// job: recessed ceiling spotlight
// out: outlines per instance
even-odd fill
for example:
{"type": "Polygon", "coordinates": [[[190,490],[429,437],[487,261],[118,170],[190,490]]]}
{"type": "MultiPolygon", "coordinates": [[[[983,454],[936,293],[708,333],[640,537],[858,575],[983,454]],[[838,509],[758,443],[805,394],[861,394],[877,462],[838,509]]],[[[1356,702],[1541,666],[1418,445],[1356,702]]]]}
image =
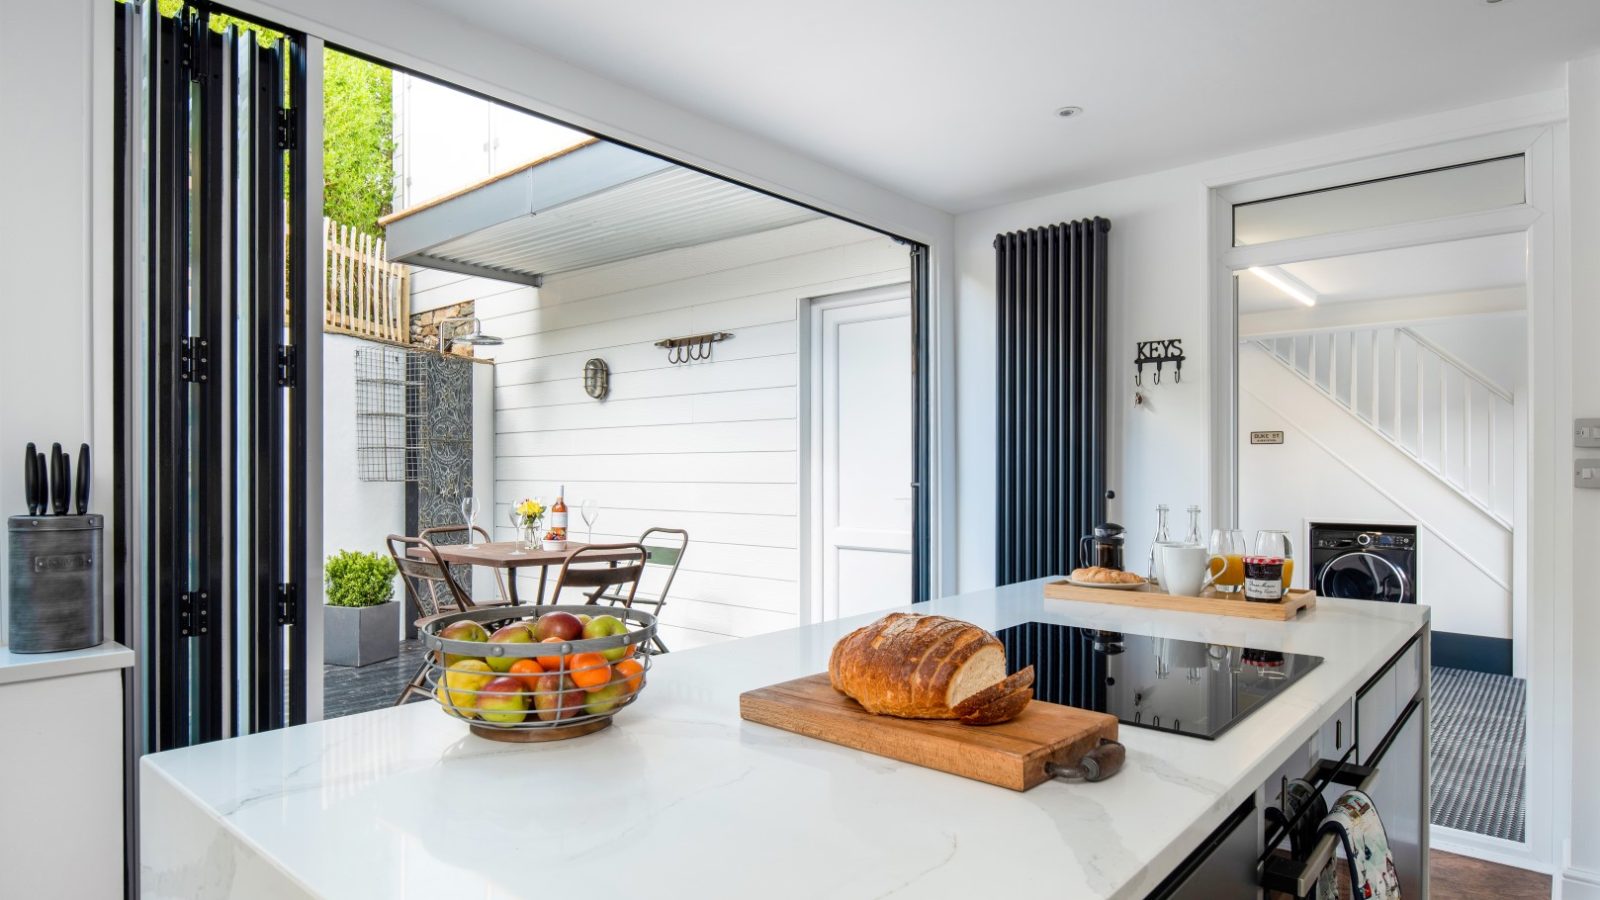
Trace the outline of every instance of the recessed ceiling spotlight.
{"type": "Polygon", "coordinates": [[[1084,111],[1082,107],[1076,106],[1065,106],[1058,109],[1055,113],[1062,118],[1071,118],[1081,115],[1084,111]]]}

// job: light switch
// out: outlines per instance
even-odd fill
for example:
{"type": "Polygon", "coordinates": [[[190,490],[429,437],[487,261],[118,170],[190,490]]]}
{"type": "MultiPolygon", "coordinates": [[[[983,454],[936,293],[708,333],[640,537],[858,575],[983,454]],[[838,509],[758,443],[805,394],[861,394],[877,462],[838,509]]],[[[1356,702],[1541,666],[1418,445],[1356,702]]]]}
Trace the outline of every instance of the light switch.
{"type": "Polygon", "coordinates": [[[1574,433],[1574,446],[1580,448],[1600,448],[1600,418],[1580,418],[1575,420],[1574,433]]]}
{"type": "Polygon", "coordinates": [[[1591,458],[1585,459],[1581,458],[1575,460],[1574,482],[1576,487],[1593,489],[1600,488],[1600,459],[1591,458]]]}

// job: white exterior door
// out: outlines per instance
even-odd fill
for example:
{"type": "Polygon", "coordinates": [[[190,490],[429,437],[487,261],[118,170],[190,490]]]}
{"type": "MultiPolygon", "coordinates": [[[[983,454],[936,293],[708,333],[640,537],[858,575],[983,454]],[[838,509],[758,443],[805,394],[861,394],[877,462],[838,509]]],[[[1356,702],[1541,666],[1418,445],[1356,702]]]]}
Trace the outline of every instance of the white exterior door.
{"type": "Polygon", "coordinates": [[[810,354],[813,620],[832,619],[904,604],[912,599],[912,387],[910,301],[906,286],[814,300],[811,311],[810,354]]]}

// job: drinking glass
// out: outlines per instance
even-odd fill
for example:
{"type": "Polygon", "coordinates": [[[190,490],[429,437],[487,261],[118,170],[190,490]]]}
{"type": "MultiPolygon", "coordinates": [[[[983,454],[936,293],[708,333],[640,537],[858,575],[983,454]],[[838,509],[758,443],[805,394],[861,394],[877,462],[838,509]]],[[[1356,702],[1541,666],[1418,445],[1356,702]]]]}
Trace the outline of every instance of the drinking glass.
{"type": "Polygon", "coordinates": [[[524,536],[528,530],[523,521],[523,517],[518,513],[514,504],[509,513],[509,520],[517,535],[509,555],[524,555],[524,536]]]}
{"type": "Polygon", "coordinates": [[[1256,536],[1254,551],[1256,556],[1279,557],[1284,560],[1282,583],[1287,591],[1292,579],[1293,567],[1292,547],[1287,530],[1259,530],[1256,536]]]}
{"type": "Polygon", "coordinates": [[[580,508],[581,517],[585,523],[587,531],[587,543],[592,543],[593,531],[593,524],[598,519],[599,507],[597,500],[590,498],[583,501],[580,508]]]}
{"type": "Polygon", "coordinates": [[[1210,565],[1215,587],[1221,593],[1230,594],[1242,591],[1244,580],[1244,565],[1243,560],[1246,550],[1245,538],[1240,530],[1214,529],[1209,540],[1210,565]]]}
{"type": "Polygon", "coordinates": [[[466,494],[461,501],[461,509],[466,527],[466,540],[464,550],[471,551],[476,549],[475,540],[475,520],[478,509],[478,502],[474,496],[466,494]]]}

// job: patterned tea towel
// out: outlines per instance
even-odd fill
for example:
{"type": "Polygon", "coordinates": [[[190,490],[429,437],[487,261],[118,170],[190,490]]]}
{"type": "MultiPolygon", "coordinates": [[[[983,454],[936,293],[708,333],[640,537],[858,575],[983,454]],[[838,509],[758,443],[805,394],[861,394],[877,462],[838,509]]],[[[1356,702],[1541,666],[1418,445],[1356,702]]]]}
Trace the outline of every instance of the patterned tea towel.
{"type": "MultiPolygon", "coordinates": [[[[1363,900],[1400,900],[1401,894],[1397,871],[1382,822],[1370,796],[1359,790],[1350,790],[1341,796],[1322,823],[1321,832],[1337,834],[1348,862],[1353,897],[1363,900]]],[[[1321,874],[1316,892],[1318,900],[1336,899],[1335,861],[1321,874]]]]}

